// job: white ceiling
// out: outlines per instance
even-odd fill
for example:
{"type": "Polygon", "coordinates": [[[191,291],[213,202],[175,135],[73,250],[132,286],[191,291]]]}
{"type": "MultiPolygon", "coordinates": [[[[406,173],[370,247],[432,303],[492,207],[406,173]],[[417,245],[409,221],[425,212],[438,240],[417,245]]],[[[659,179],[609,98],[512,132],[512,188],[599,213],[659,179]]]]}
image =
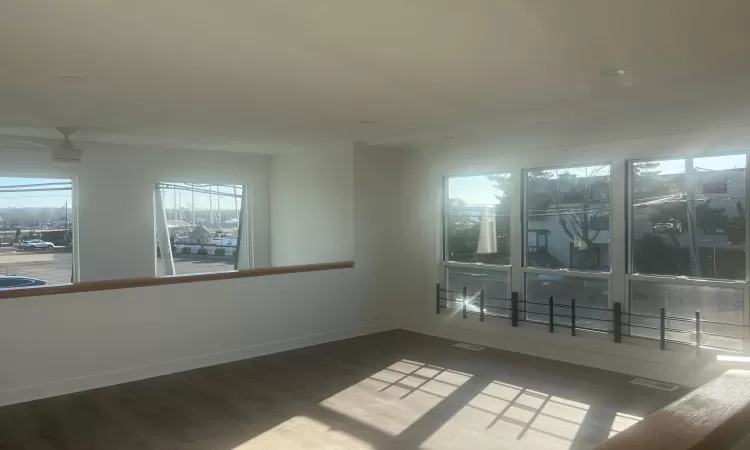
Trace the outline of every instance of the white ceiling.
{"type": "Polygon", "coordinates": [[[550,133],[538,131],[585,124],[606,127],[619,120],[642,120],[647,126],[655,116],[683,127],[708,120],[732,125],[749,123],[750,75],[750,0],[194,0],[3,0],[0,9],[0,134],[23,136],[56,136],[53,126],[74,125],[82,128],[77,136],[97,140],[200,142],[290,139],[341,139],[385,143],[404,143],[449,136],[550,133]],[[614,67],[628,70],[623,78],[606,78],[600,72],[614,67]],[[83,76],[82,84],[61,80],[59,76],[83,76]]]}

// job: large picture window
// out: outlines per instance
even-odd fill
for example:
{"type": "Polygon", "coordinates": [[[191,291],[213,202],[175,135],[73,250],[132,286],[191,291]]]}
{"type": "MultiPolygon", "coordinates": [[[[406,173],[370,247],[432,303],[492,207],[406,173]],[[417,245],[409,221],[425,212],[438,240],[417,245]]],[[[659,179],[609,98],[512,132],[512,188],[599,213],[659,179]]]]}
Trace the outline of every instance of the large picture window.
{"type": "Polygon", "coordinates": [[[609,224],[610,208],[610,165],[594,165],[566,168],[530,170],[526,172],[525,185],[526,255],[526,266],[557,269],[563,268],[580,270],[609,272],[610,268],[609,224]]]}
{"type": "Polygon", "coordinates": [[[156,191],[157,276],[233,271],[242,266],[242,261],[249,258],[249,247],[244,228],[245,202],[245,187],[241,185],[226,185],[166,182],[157,184],[156,191]]]}
{"type": "Polygon", "coordinates": [[[0,182],[0,289],[72,283],[73,279],[73,231],[73,222],[72,179],[26,178],[1,177],[0,182]]]}
{"type": "Polygon", "coordinates": [[[745,204],[746,157],[744,153],[733,155],[632,162],[631,175],[632,185],[631,196],[632,273],[674,275],[731,280],[745,280],[746,223],[745,204]]]}
{"type": "MultiPolygon", "coordinates": [[[[630,312],[641,315],[631,318],[631,335],[658,338],[658,320],[642,316],[658,316],[661,308],[665,309],[665,316],[686,319],[694,318],[696,310],[701,312],[703,337],[702,345],[741,350],[742,346],[742,326],[745,321],[746,259],[746,155],[742,153],[718,156],[692,157],[637,161],[631,162],[630,219],[631,253],[629,291],[630,312]]],[[[668,320],[666,338],[676,342],[695,343],[692,322],[668,320]]]]}
{"type": "Polygon", "coordinates": [[[444,229],[445,239],[445,260],[449,261],[505,265],[510,265],[510,183],[511,177],[507,172],[488,175],[453,177],[447,179],[447,201],[445,205],[444,229]]]}

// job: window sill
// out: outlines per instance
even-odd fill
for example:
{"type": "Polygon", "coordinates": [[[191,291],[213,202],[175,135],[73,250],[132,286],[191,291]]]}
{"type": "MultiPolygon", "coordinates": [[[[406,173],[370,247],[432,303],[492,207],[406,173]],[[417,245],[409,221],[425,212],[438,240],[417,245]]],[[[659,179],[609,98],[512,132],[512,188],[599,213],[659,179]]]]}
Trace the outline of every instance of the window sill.
{"type": "Polygon", "coordinates": [[[202,274],[178,275],[155,278],[141,278],[118,280],[84,282],[73,284],[46,286],[0,290],[0,299],[77,293],[119,289],[178,284],[231,279],[257,277],[277,275],[354,268],[354,261],[339,262],[277,267],[262,268],[227,272],[219,272],[202,274]]]}

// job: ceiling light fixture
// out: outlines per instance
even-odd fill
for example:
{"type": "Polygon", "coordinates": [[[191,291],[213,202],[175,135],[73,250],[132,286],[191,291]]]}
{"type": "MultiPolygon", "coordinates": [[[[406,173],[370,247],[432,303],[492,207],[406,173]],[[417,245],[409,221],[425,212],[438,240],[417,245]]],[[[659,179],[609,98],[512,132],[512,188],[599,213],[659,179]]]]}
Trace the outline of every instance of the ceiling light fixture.
{"type": "Polygon", "coordinates": [[[544,126],[552,124],[554,122],[548,121],[539,121],[535,123],[539,126],[544,126]]]}
{"type": "Polygon", "coordinates": [[[363,120],[359,122],[362,125],[374,125],[375,123],[374,121],[370,120],[363,120]]]}
{"type": "Polygon", "coordinates": [[[600,72],[602,75],[608,77],[615,77],[622,76],[626,74],[626,70],[622,69],[611,69],[600,72]]]}
{"type": "Polygon", "coordinates": [[[454,140],[454,137],[452,136],[446,136],[442,138],[445,140],[451,141],[454,140]]]}

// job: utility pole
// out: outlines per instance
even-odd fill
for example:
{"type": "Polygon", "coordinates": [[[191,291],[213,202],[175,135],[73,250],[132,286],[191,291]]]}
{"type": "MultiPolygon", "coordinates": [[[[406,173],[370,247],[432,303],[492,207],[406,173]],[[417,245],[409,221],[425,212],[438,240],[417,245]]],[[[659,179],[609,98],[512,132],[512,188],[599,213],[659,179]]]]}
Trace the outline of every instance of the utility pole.
{"type": "Polygon", "coordinates": [[[687,200],[687,210],[690,266],[691,276],[698,277],[702,275],[700,260],[700,251],[696,227],[697,223],[696,216],[696,192],[697,178],[692,156],[685,159],[685,164],[687,200]]]}
{"type": "Polygon", "coordinates": [[[208,194],[209,200],[209,224],[214,222],[213,221],[213,197],[211,193],[211,185],[208,185],[209,190],[208,188],[209,196],[208,194]]]}
{"type": "Polygon", "coordinates": [[[235,217],[238,221],[239,224],[239,212],[237,200],[237,186],[235,185],[233,185],[234,200],[235,212],[235,217]]]}
{"type": "Polygon", "coordinates": [[[173,220],[177,220],[177,197],[176,184],[173,184],[173,207],[172,218],[173,220]]]}
{"type": "Polygon", "coordinates": [[[68,203],[66,200],[65,205],[65,229],[64,240],[65,246],[67,249],[68,245],[68,203]]]}
{"type": "Polygon", "coordinates": [[[220,197],[219,190],[220,188],[217,184],[216,188],[217,192],[217,205],[218,219],[217,223],[221,224],[220,223],[222,222],[221,213],[220,201],[220,197]]]}

